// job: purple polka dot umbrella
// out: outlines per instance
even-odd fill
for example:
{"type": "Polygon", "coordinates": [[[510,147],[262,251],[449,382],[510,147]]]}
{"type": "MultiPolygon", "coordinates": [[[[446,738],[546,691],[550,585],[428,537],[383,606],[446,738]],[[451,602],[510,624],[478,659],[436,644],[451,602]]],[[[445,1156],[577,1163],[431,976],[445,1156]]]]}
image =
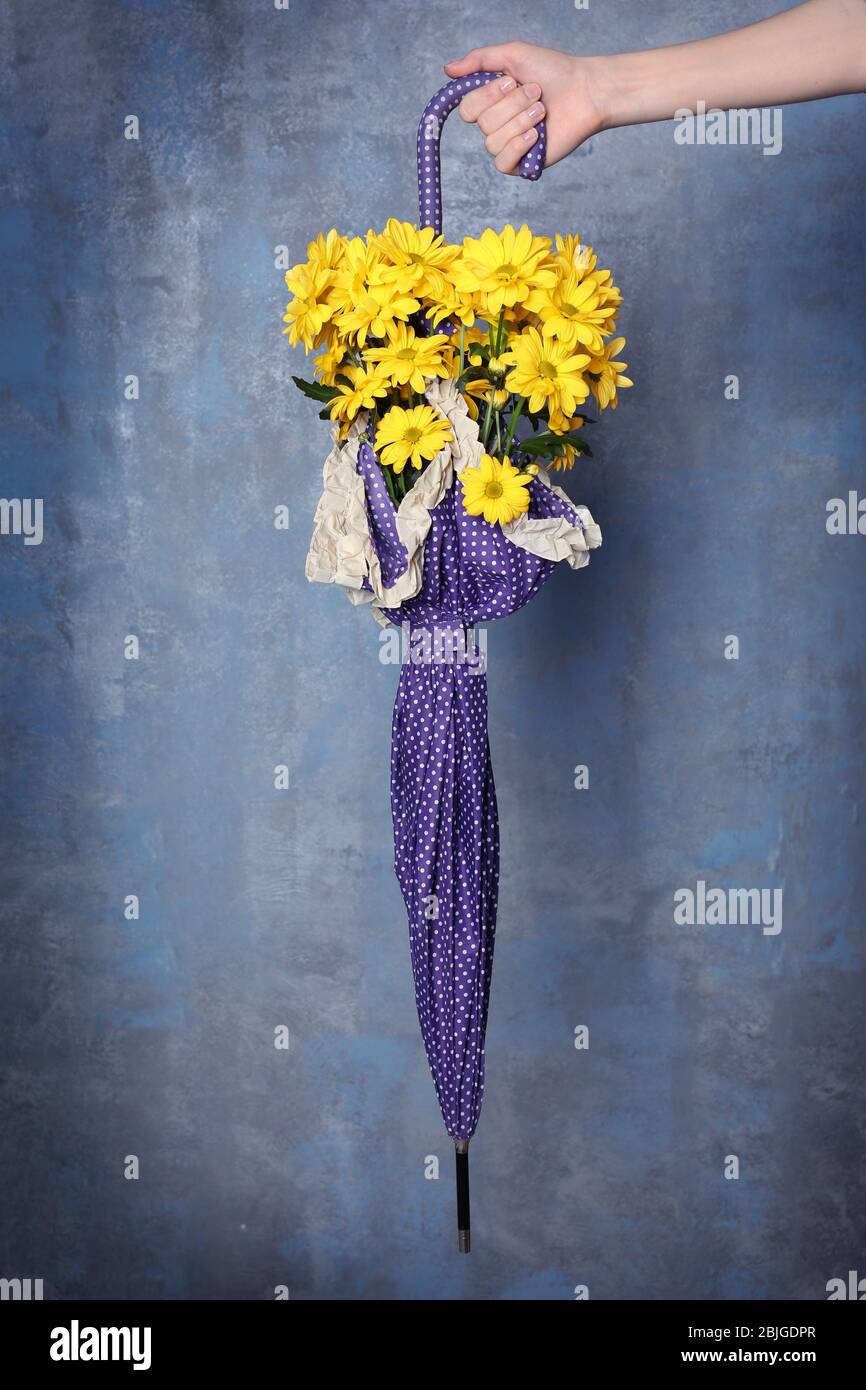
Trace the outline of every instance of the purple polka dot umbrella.
{"type": "MultiPolygon", "coordinates": [[[[484,1093],[485,1039],[493,957],[499,873],[498,817],[487,729],[487,678],[473,638],[475,627],[519,610],[540,590],[561,558],[578,569],[601,539],[587,508],[576,506],[541,474],[530,483],[530,509],[519,525],[495,526],[465,510],[458,468],[480,457],[478,431],[453,383],[430,382],[427,397],[455,426],[454,454],[438,477],[432,464],[396,506],[374,453],[371,433],[358,425],[325,463],[325,484],[307,570],[308,578],[342,583],[354,603],[372,602],[378,621],[400,627],[408,640],[409,659],[403,661],[392,720],[391,791],[396,873],[407,911],[416,1003],[425,1049],[444,1122],[456,1148],[459,1250],[470,1250],[468,1145],[478,1123],[484,1093]]],[[[417,134],[420,224],[441,232],[439,143],[443,121],[467,91],[500,75],[484,71],[449,83],[427,104],[417,134]]],[[[537,180],[544,165],[546,142],[543,122],[538,139],[519,165],[524,179],[537,180]]]]}

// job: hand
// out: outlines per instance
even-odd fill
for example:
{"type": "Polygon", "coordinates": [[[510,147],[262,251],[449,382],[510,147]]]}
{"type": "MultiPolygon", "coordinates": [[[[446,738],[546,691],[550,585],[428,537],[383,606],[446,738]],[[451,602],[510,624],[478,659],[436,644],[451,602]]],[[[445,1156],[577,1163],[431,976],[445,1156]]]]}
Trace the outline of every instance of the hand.
{"type": "Polygon", "coordinates": [[[503,71],[506,76],[468,93],[458,107],[464,120],[478,124],[497,169],[504,174],[516,174],[520,160],[537,139],[536,123],[547,116],[547,145],[546,166],[556,163],[604,127],[599,76],[598,59],[584,59],[555,50],[519,42],[474,49],[461,60],[445,64],[445,71],[452,79],[483,70],[503,71]]]}

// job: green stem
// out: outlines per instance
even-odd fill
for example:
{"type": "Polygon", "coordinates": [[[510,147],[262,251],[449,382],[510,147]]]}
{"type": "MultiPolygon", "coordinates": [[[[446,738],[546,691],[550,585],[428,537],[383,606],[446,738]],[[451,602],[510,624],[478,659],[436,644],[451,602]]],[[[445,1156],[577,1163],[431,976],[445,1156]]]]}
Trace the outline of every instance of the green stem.
{"type": "Polygon", "coordinates": [[[497,455],[501,455],[501,443],[500,420],[501,416],[498,408],[495,413],[496,427],[497,455]]]}
{"type": "Polygon", "coordinates": [[[524,405],[524,397],[519,397],[517,401],[516,405],[512,413],[509,425],[505,448],[505,453],[510,454],[511,445],[513,440],[516,426],[524,405]]]}
{"type": "Polygon", "coordinates": [[[481,441],[482,445],[486,446],[490,430],[493,407],[493,391],[491,386],[491,390],[481,434],[481,441]]]}
{"type": "Polygon", "coordinates": [[[503,306],[500,312],[499,320],[497,328],[495,352],[495,356],[499,356],[501,351],[502,341],[502,337],[505,315],[503,306]]]}
{"type": "Polygon", "coordinates": [[[461,322],[460,329],[460,336],[459,340],[460,344],[459,363],[459,377],[463,377],[465,354],[465,347],[464,343],[465,331],[465,325],[461,322]]]}

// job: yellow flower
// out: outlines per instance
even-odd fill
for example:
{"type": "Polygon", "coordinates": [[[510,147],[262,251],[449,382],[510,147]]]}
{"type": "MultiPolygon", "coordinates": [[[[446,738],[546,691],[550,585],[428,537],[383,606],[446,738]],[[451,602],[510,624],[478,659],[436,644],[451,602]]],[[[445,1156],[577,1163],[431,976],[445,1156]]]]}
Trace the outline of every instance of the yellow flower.
{"type": "Polygon", "coordinates": [[[510,392],[501,387],[497,388],[486,377],[467,381],[464,394],[471,419],[478,420],[479,412],[476,399],[488,404],[492,392],[494,408],[501,410],[509,400],[510,392]]]}
{"type": "Polygon", "coordinates": [[[426,296],[435,299],[442,298],[448,289],[444,274],[458,254],[458,248],[447,244],[441,235],[437,236],[432,228],[426,227],[419,231],[413,224],[391,218],[377,240],[377,245],[389,263],[383,272],[386,282],[393,283],[400,292],[426,296]]]}
{"type": "Polygon", "coordinates": [[[397,321],[404,321],[420,307],[418,300],[410,296],[399,294],[395,286],[384,282],[381,278],[381,270],[377,269],[366,287],[358,290],[352,307],[344,309],[339,315],[336,321],[341,332],[355,339],[362,348],[368,335],[379,338],[386,337],[394,328],[397,321]]]}
{"type": "Polygon", "coordinates": [[[556,408],[551,408],[548,413],[549,425],[552,432],[559,434],[563,434],[580,429],[585,422],[583,416],[577,415],[569,417],[556,408]]]}
{"type": "MultiPolygon", "coordinates": [[[[574,467],[574,460],[581,457],[580,449],[575,448],[574,444],[566,442],[559,446],[562,451],[555,459],[550,459],[548,466],[558,473],[562,467],[563,473],[574,467]]],[[[581,416],[574,416],[574,420],[566,420],[568,430],[579,430],[585,418],[581,416]]],[[[564,435],[564,430],[559,432],[564,435]]]]}
{"type": "Polygon", "coordinates": [[[630,387],[634,384],[624,373],[627,369],[627,362],[614,360],[625,345],[625,337],[615,337],[605,344],[600,355],[591,359],[588,370],[590,374],[590,386],[601,410],[609,406],[615,410],[617,404],[617,389],[630,387]]]}
{"type": "Polygon", "coordinates": [[[359,366],[348,366],[340,373],[349,379],[350,385],[340,382],[335,383],[340,394],[332,399],[328,407],[332,419],[353,420],[361,409],[370,409],[376,399],[387,395],[387,384],[375,370],[368,371],[359,366]]]}
{"type": "Polygon", "coordinates": [[[463,487],[463,505],[469,514],[475,516],[483,515],[488,524],[506,525],[528,509],[530,500],[528,486],[532,479],[532,473],[520,471],[512,465],[507,455],[500,461],[485,453],[478,467],[461,469],[458,475],[463,487]]]}
{"type": "Polygon", "coordinates": [[[293,296],[286,309],[283,319],[289,326],[282,331],[288,335],[292,347],[302,340],[307,353],[311,350],[315,338],[332,315],[332,309],[326,297],[333,278],[333,273],[319,266],[301,263],[285,273],[286,283],[293,296]]]}
{"type": "Polygon", "coordinates": [[[467,351],[473,346],[486,346],[489,342],[489,333],[486,327],[471,327],[466,330],[464,334],[464,345],[467,351]]]}
{"type": "Polygon", "coordinates": [[[582,373],[591,360],[586,354],[573,355],[570,349],[551,338],[545,338],[534,328],[528,328],[518,336],[510,340],[509,349],[502,357],[514,367],[506,378],[506,385],[511,391],[528,398],[530,412],[539,412],[546,404],[550,409],[572,415],[576,404],[584,401],[590,392],[582,373]]]}
{"type": "Polygon", "coordinates": [[[499,235],[488,227],[479,239],[468,237],[464,239],[462,256],[455,264],[453,271],[454,282],[459,291],[479,294],[480,310],[492,318],[498,317],[501,309],[523,303],[532,291],[554,286],[555,278],[554,270],[541,266],[550,248],[550,239],[534,236],[524,224],[517,232],[509,223],[499,235]]]}
{"type": "Polygon", "coordinates": [[[310,264],[326,270],[332,270],[338,267],[345,253],[346,239],[333,228],[325,235],[319,234],[315,241],[310,242],[307,249],[307,259],[310,264]]]}
{"type": "MultiPolygon", "coordinates": [[[[549,461],[549,466],[556,471],[571,469],[580,452],[572,443],[564,441],[559,447],[561,452],[549,461]]],[[[584,423],[584,417],[578,415],[571,418],[553,414],[549,421],[551,430],[557,433],[563,434],[580,429],[584,423]]]]}
{"type": "Polygon", "coordinates": [[[597,259],[591,246],[582,246],[579,236],[568,234],[564,236],[556,234],[556,253],[554,260],[559,273],[566,274],[575,270],[582,275],[595,270],[597,259]]]}
{"type": "Polygon", "coordinates": [[[443,350],[449,346],[448,335],[440,334],[418,337],[411,326],[398,322],[388,333],[388,341],[384,346],[365,350],[363,354],[365,360],[379,363],[381,371],[395,385],[409,384],[417,393],[425,390],[425,378],[449,376],[449,369],[443,359],[443,350]]]}
{"type": "Polygon", "coordinates": [[[425,404],[406,409],[395,405],[383,416],[376,430],[376,453],[381,464],[391,467],[395,473],[400,474],[408,461],[414,468],[420,470],[425,462],[435,457],[452,437],[451,426],[447,420],[425,404]]]}
{"type": "Polygon", "coordinates": [[[452,279],[442,276],[443,283],[441,288],[436,294],[428,312],[434,328],[445,318],[461,323],[468,329],[475,323],[477,306],[476,301],[477,297],[474,293],[458,291],[452,279]]]}
{"type": "Polygon", "coordinates": [[[535,305],[542,321],[542,332],[545,337],[554,336],[564,345],[573,350],[580,344],[596,354],[602,350],[603,332],[609,332],[616,309],[615,304],[609,302],[606,289],[600,284],[597,275],[591,274],[582,279],[577,271],[572,270],[559,278],[553,290],[547,293],[535,305]]]}
{"type": "Polygon", "coordinates": [[[399,294],[395,286],[383,280],[385,266],[374,238],[369,245],[362,238],[354,238],[345,245],[343,259],[333,275],[333,286],[329,298],[336,327],[341,334],[363,346],[369,333],[377,337],[385,337],[398,319],[404,320],[420,306],[415,298],[399,294]]]}
{"type": "Polygon", "coordinates": [[[345,356],[345,347],[335,333],[331,333],[326,329],[325,333],[315,345],[323,349],[314,359],[314,368],[315,374],[324,385],[334,385],[336,375],[340,368],[345,356]]]}

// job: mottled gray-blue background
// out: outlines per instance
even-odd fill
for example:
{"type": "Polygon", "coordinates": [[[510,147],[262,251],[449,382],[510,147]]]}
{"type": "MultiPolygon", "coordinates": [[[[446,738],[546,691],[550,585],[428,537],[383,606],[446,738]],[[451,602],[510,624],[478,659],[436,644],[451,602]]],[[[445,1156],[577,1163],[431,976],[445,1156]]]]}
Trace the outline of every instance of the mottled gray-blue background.
{"type": "Polygon", "coordinates": [[[455,119],[444,136],[446,231],[455,237],[515,218],[543,233],[577,229],[617,273],[634,388],[596,430],[596,453],[567,484],[600,520],[606,540],[584,573],[561,572],[527,610],[490,630],[491,737],[501,810],[504,872],[489,1033],[487,1101],[472,1149],[474,1254],[457,1257],[452,1165],[415,1019],[405,918],[392,869],[387,753],[396,668],[380,664],[377,627],[335,590],[307,586],[303,570],[327,433],[288,378],[305,364],[281,336],[280,244],[301,260],[309,234],[415,216],[414,128],[446,60],[479,42],[514,36],[597,53],[683,40],[764,16],[773,5],[595,0],[584,13],[565,0],[292,2],[281,12],[268,0],[96,0],[2,6],[2,495],[45,498],[43,545],[2,536],[3,681],[2,1276],[44,1278],[47,1297],[268,1299],[284,1283],[294,1299],[567,1299],[584,1283],[592,1298],[823,1299],[827,1279],[864,1266],[863,839],[865,537],[826,534],[825,503],[864,479],[863,98],[785,109],[783,150],[677,147],[670,124],[607,133],[533,185],[495,176],[474,132],[455,119]],[[784,930],[675,927],[672,894],[702,878],[713,886],[784,887],[784,930]],[[274,791],[273,767],[289,764],[290,791],[274,791]],[[575,764],[590,765],[590,790],[573,790],[575,764]],[[740,661],[722,659],[725,635],[740,637],[740,661]],[[740,376],[741,400],[724,400],[726,374],[740,376]],[[126,115],[139,115],[141,140],[122,138],[126,115]],[[290,531],[274,530],[273,507],[286,502],[290,531]],[[140,376],[140,400],[123,399],[127,374],[140,376]],[[123,659],[127,633],[141,641],[140,661],[123,659]],[[141,896],[140,921],[122,916],[130,893],[141,896]],[[424,1179],[425,1156],[439,1155],[441,1179],[424,1179]],[[739,1181],[722,1177],[727,1154],[740,1157],[739,1181]],[[125,1156],[138,1155],[140,1179],[123,1178],[125,1156]],[[589,1051],[572,1046],[579,1024],[590,1027],[589,1051]],[[272,1045],[279,1024],[290,1028],[290,1051],[272,1045]]]}

